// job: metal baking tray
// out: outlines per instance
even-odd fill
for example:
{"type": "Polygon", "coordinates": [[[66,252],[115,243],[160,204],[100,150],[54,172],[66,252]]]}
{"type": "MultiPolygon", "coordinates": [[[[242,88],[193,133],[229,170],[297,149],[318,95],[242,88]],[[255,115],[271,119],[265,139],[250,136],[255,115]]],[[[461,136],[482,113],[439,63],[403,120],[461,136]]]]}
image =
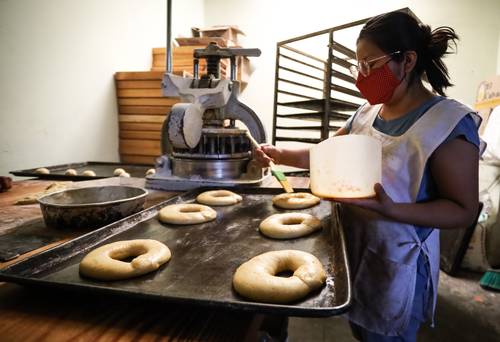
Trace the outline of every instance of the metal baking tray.
{"type": "Polygon", "coordinates": [[[180,303],[186,303],[249,311],[296,316],[320,317],[337,315],[348,310],[351,297],[351,285],[343,231],[338,219],[338,206],[323,200],[319,205],[300,211],[314,214],[323,221],[323,229],[308,236],[291,240],[276,240],[264,237],[258,231],[259,222],[271,214],[290,211],[277,208],[272,205],[271,198],[283,190],[274,188],[231,188],[243,196],[243,201],[237,205],[225,207],[214,207],[218,214],[216,221],[197,225],[177,226],[160,223],[157,218],[158,211],[168,204],[193,202],[197,194],[209,188],[198,188],[167,200],[157,205],[10,266],[0,271],[0,280],[25,284],[31,284],[82,291],[91,291],[157,299],[180,303]],[[326,286],[302,300],[287,305],[253,302],[238,295],[232,288],[232,276],[240,264],[263,252],[283,249],[296,249],[310,252],[320,259],[327,273],[326,286]],[[78,271],[79,263],[86,254],[100,245],[116,241],[140,238],[156,239],[166,244],[172,252],[172,259],[157,271],[143,276],[126,280],[107,282],[91,280],[80,276],[78,271]]]}
{"type": "Polygon", "coordinates": [[[109,162],[90,161],[86,162],[73,163],[50,166],[39,166],[41,167],[45,167],[50,170],[50,174],[39,174],[34,171],[40,167],[22,170],[10,171],[10,173],[16,176],[34,177],[42,179],[79,181],[106,178],[114,176],[113,171],[117,168],[122,168],[133,177],[144,178],[147,170],[154,167],[152,165],[132,164],[109,162]],[[96,176],[84,176],[80,174],[86,170],[93,170],[96,174],[96,176]],[[64,174],[66,170],[71,168],[77,171],[78,175],[74,176],[64,174]]]}

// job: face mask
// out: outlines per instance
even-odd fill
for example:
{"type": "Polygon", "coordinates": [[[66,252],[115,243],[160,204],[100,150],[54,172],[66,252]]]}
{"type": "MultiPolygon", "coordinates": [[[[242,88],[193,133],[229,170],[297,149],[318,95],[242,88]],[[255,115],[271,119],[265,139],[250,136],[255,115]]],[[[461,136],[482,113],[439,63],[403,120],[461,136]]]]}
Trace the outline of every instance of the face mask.
{"type": "Polygon", "coordinates": [[[382,67],[376,69],[372,69],[370,74],[366,77],[359,73],[356,83],[356,86],[371,105],[373,105],[387,102],[391,99],[395,90],[402,80],[398,80],[386,62],[382,67]]]}

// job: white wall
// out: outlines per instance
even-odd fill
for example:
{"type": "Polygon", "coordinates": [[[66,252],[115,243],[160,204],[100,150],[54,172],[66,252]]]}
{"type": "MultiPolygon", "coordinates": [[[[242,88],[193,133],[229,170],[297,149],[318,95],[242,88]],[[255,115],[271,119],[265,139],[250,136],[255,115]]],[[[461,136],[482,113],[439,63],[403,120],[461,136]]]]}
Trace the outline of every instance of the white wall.
{"type": "MultiPolygon", "coordinates": [[[[151,48],[165,45],[166,0],[0,0],[0,175],[6,175],[10,170],[62,163],[93,160],[118,161],[118,121],[113,76],[116,71],[150,70],[151,64],[151,48]]],[[[173,22],[173,35],[189,35],[191,25],[204,25],[203,0],[179,0],[174,3],[173,12],[178,19],[173,22]]]]}
{"type": "Polygon", "coordinates": [[[205,25],[234,23],[239,25],[246,34],[245,47],[259,47],[262,51],[262,56],[254,60],[256,71],[252,76],[249,85],[242,96],[242,101],[254,109],[264,122],[270,136],[272,125],[273,95],[276,42],[304,34],[324,29],[399,8],[408,7],[425,23],[434,27],[446,25],[453,27],[461,38],[458,48],[458,54],[447,57],[447,63],[452,81],[456,86],[449,89],[448,95],[469,104],[474,104],[477,87],[480,81],[496,73],[500,26],[500,1],[496,0],[473,1],[467,0],[419,0],[407,1],[387,0],[383,1],[365,0],[338,1],[324,0],[309,0],[305,2],[298,0],[205,0],[205,25]]]}
{"type": "Polygon", "coordinates": [[[500,75],[500,31],[498,37],[499,37],[498,42],[497,59],[497,75],[500,75]]]}

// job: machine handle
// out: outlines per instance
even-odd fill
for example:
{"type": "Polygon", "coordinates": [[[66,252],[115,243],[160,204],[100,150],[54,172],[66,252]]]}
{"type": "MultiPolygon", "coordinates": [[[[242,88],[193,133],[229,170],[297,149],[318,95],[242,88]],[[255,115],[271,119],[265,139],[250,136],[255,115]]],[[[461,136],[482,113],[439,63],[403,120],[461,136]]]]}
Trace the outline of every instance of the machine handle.
{"type": "Polygon", "coordinates": [[[230,48],[234,56],[240,56],[255,57],[259,57],[261,54],[261,50],[257,48],[251,48],[247,49],[241,48],[230,48]]]}
{"type": "Polygon", "coordinates": [[[219,48],[218,46],[212,47],[212,42],[207,48],[203,49],[195,49],[193,53],[194,58],[202,58],[213,57],[226,58],[230,58],[234,56],[238,56],[259,57],[261,54],[261,50],[257,48],[243,49],[245,48],[219,48]]]}

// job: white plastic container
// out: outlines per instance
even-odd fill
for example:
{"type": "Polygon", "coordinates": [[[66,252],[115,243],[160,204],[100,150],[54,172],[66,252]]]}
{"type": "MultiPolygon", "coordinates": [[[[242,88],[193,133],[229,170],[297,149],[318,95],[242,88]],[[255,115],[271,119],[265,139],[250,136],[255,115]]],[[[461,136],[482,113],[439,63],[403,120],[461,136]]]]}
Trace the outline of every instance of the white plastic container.
{"type": "Polygon", "coordinates": [[[345,135],[330,138],[314,146],[310,151],[310,176],[312,193],[317,196],[324,198],[363,198],[375,196],[374,187],[375,183],[381,183],[382,150],[380,141],[370,136],[358,135],[345,135]]]}

